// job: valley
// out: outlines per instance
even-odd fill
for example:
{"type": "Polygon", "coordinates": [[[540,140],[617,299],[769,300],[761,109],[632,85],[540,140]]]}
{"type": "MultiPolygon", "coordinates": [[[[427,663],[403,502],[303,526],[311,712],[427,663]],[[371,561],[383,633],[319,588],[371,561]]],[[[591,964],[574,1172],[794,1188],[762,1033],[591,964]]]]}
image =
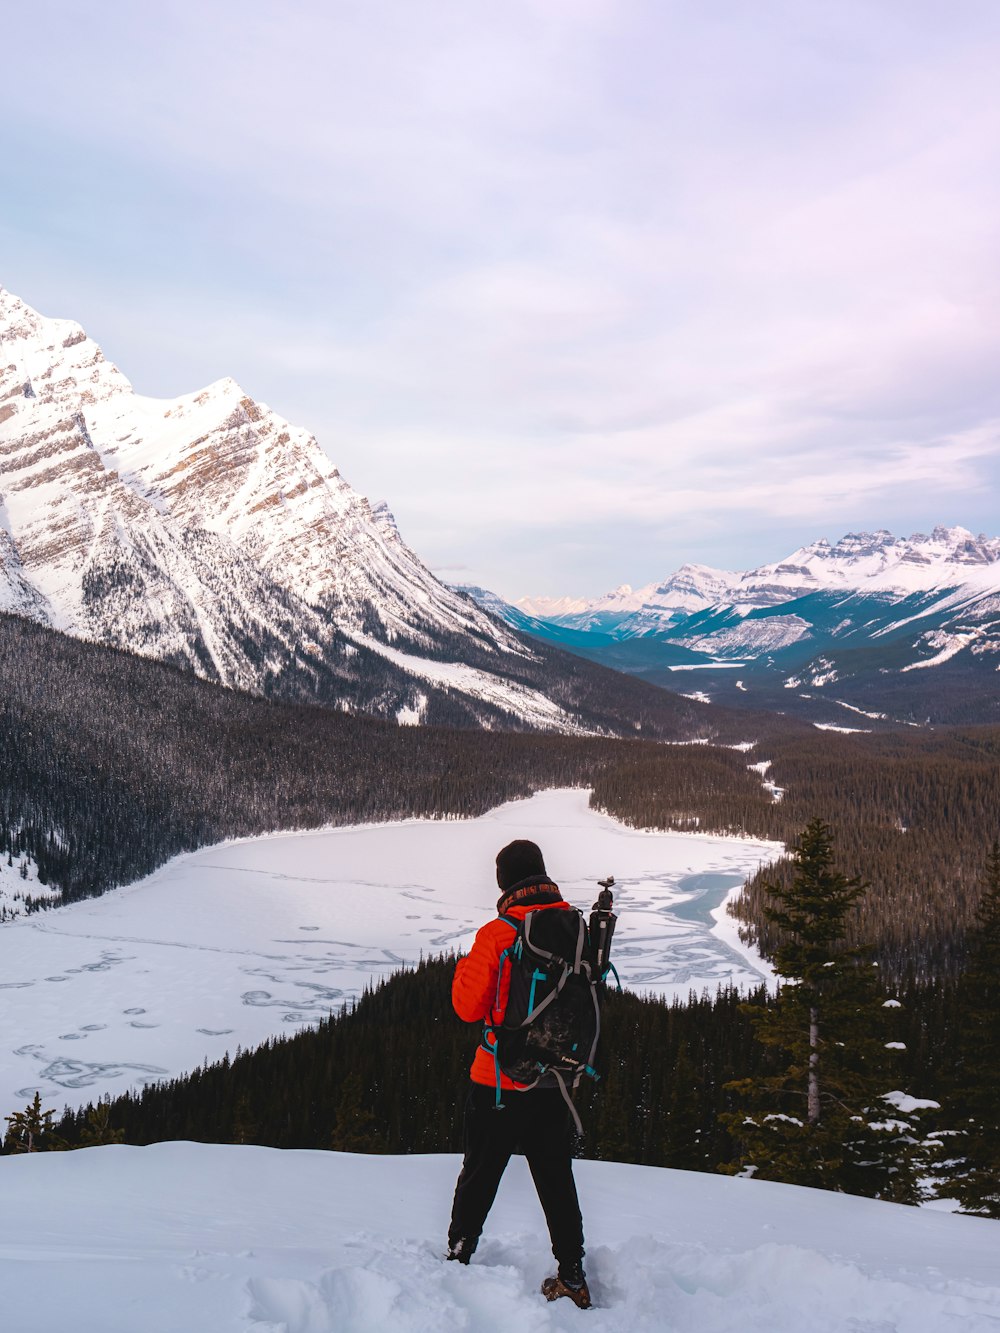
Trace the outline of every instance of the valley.
{"type": "Polygon", "coordinates": [[[634,590],[627,586],[596,600],[525,598],[512,605],[481,589],[469,589],[482,606],[525,633],[656,684],[708,702],[789,713],[820,725],[870,731],[896,726],[991,723],[1000,719],[1000,539],[940,526],[932,532],[899,539],[886,531],[848,534],[832,545],[823,538],[775,563],[740,573],[687,564],[665,582],[634,590]]]}

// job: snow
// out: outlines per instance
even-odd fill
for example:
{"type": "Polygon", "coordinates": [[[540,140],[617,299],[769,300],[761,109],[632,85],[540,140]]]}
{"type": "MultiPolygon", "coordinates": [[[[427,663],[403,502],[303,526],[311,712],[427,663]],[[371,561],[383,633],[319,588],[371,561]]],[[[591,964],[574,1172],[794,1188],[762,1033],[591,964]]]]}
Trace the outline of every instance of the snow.
{"type": "Polygon", "coordinates": [[[679,615],[703,609],[723,599],[730,587],[740,576],[732,572],[694,564],[685,564],[665,582],[649,584],[634,590],[629,584],[623,584],[611,592],[595,598],[552,597],[538,596],[518,599],[514,604],[523,613],[565,626],[586,629],[594,619],[610,613],[628,617],[629,627],[640,633],[645,628],[663,627],[679,615]]]}
{"type": "Polygon", "coordinates": [[[848,710],[865,717],[875,720],[886,720],[887,714],[880,712],[875,712],[867,711],[859,707],[838,699],[833,699],[832,702],[848,710]]]}
{"type": "MultiPolygon", "coordinates": [[[[420,725],[425,715],[427,703],[427,696],[419,693],[413,706],[404,706],[397,710],[396,717],[398,725],[416,726],[420,725]]],[[[351,651],[357,652],[356,648],[351,651]]]]}
{"type": "Polygon", "coordinates": [[[816,729],[835,732],[843,734],[870,734],[872,729],[868,728],[859,728],[839,726],[835,724],[814,722],[813,724],[816,729]]]}
{"type": "Polygon", "coordinates": [[[568,733],[582,731],[557,704],[539,691],[485,672],[462,662],[429,659],[401,651],[359,631],[350,633],[353,641],[388,659],[407,673],[446,689],[453,689],[507,710],[537,727],[555,729],[568,733]]]}
{"type": "Polygon", "coordinates": [[[595,1308],[584,1316],[565,1300],[548,1305],[537,1289],[553,1267],[541,1214],[522,1158],[512,1159],[477,1254],[468,1268],[443,1262],[444,1237],[459,1160],[456,1156],[382,1157],[169,1142],[146,1148],[112,1147],[2,1159],[5,1207],[0,1220],[0,1301],[10,1333],[503,1333],[587,1328],[606,1333],[802,1333],[994,1333],[1000,1319],[995,1222],[764,1182],[592,1161],[575,1164],[587,1237],[587,1267],[595,1308]]]}
{"type": "Polygon", "coordinates": [[[58,891],[39,883],[36,862],[25,856],[12,858],[9,866],[7,854],[0,854],[0,911],[5,919],[23,915],[25,910],[25,896],[44,900],[58,897],[58,891]],[[21,871],[22,864],[26,873],[22,876],[21,871]]]}
{"type": "Polygon", "coordinates": [[[776,785],[767,775],[772,765],[772,761],[766,760],[748,765],[748,769],[760,774],[763,787],[772,795],[772,800],[776,803],[782,800],[786,790],[776,785]]]}
{"type": "Polygon", "coordinates": [[[184,1071],[225,1054],[313,1024],[382,976],[425,955],[468,948],[478,927],[495,912],[494,856],[514,837],[533,837],[568,899],[588,911],[596,896],[598,879],[614,873],[619,917],[613,956],[624,985],[639,992],[681,996],[726,982],[753,986],[770,973],[758,955],[740,943],[720,904],[760,866],[781,854],[780,844],[731,837],[635,831],[589,808],[586,790],[549,791],[499,808],[477,820],[415,820],[230,842],[176,858],[145,880],[94,899],[46,911],[0,927],[0,1113],[22,1107],[38,1088],[48,1106],[81,1102],[184,1071]]]}
{"type": "Polygon", "coordinates": [[[882,1099],[888,1102],[901,1112],[907,1114],[920,1110],[929,1109],[940,1109],[940,1103],[934,1100],[916,1098],[899,1090],[895,1090],[883,1095],[882,1099]]]}
{"type": "Polygon", "coordinates": [[[745,661],[728,661],[714,660],[709,662],[668,665],[667,670],[674,672],[697,670],[722,669],[739,669],[749,664],[745,661]]]}
{"type": "MultiPolygon", "coordinates": [[[[665,581],[634,589],[627,585],[594,599],[537,597],[515,602],[522,611],[559,624],[586,630],[594,621],[607,631],[612,617],[615,637],[665,631],[681,616],[712,607],[729,606],[742,615],[819,591],[886,595],[898,598],[925,592],[939,592],[942,598],[918,613],[878,632],[882,634],[1000,588],[1000,538],[974,535],[962,527],[938,527],[929,535],[918,533],[902,539],[882,529],[875,533],[848,534],[832,545],[825,538],[800,548],[780,561],[738,572],[687,564],[665,581]]],[[[804,635],[797,630],[792,616],[768,629],[765,622],[734,627],[709,636],[702,642],[715,648],[728,644],[753,646],[758,635],[760,651],[797,642],[804,635]]],[[[838,625],[836,633],[852,623],[848,618],[838,625]]]]}
{"type": "Polygon", "coordinates": [[[937,666],[950,659],[967,646],[984,637],[983,630],[976,630],[951,634],[943,632],[932,632],[922,636],[922,640],[930,646],[939,650],[935,655],[929,658],[914,662],[900,669],[902,673],[937,666]]]}
{"type": "Polygon", "coordinates": [[[759,656],[771,652],[776,652],[809,637],[811,630],[807,622],[797,615],[774,616],[761,620],[745,620],[738,624],[706,634],[678,638],[676,642],[695,651],[718,654],[726,652],[759,656]]]}

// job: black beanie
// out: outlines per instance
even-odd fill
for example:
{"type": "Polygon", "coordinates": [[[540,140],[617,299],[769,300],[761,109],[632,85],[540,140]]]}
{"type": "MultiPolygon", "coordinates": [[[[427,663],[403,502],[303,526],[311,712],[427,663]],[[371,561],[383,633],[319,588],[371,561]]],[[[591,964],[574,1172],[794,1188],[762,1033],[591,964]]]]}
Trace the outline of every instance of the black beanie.
{"type": "Polygon", "coordinates": [[[524,880],[534,877],[545,877],[547,873],[540,848],[532,841],[522,839],[511,842],[502,849],[496,856],[497,875],[497,883],[502,892],[506,892],[513,886],[524,880]]]}

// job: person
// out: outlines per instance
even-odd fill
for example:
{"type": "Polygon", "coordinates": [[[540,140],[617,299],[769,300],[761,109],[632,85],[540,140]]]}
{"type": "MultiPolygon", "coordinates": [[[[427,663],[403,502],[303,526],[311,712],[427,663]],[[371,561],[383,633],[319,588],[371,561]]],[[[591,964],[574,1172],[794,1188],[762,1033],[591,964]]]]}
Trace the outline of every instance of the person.
{"type": "MultiPolygon", "coordinates": [[[[541,1087],[526,1089],[500,1074],[502,1103],[498,1106],[495,1059],[485,1043],[493,1038],[487,1033],[476,1052],[471,1068],[471,1084],[464,1111],[464,1161],[456,1186],[448,1238],[448,1258],[467,1265],[475,1251],[507,1163],[518,1147],[527,1161],[548,1228],[558,1273],[542,1282],[542,1292],[550,1300],[565,1296],[584,1309],[591,1304],[583,1266],[584,1244],[582,1217],[572,1170],[573,1139],[567,1105],[558,1088],[541,1087]]],[[[496,857],[496,876],[501,895],[497,904],[498,917],[480,928],[470,953],[457,962],[452,989],[453,1007],[460,1018],[469,1023],[501,1023],[507,1000],[508,977],[499,978],[501,953],[515,940],[516,928],[499,916],[518,920],[541,908],[569,909],[556,884],[548,876],[539,846],[522,838],[503,847],[496,857]]]]}

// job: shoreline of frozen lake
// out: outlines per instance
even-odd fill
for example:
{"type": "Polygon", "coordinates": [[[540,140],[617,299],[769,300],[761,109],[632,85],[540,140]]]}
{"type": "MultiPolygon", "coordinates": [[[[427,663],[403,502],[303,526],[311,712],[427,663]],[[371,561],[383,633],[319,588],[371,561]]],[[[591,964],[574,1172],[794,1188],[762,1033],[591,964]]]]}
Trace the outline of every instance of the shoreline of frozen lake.
{"type": "Polygon", "coordinates": [[[624,986],[639,992],[681,996],[729,981],[750,987],[770,973],[754,951],[741,943],[723,904],[753,870],[782,851],[778,844],[718,835],[637,831],[589,808],[587,790],[559,789],[503,805],[474,820],[417,820],[271,835],[220,844],[175,858],[141,882],[0,926],[0,1107],[16,1110],[39,1089],[47,1105],[77,1104],[166,1077],[313,1023],[362,992],[366,985],[425,955],[468,948],[478,927],[495,914],[494,856],[499,847],[517,836],[535,839],[568,900],[587,911],[596,896],[598,879],[614,873],[619,924],[612,954],[624,986]]]}

